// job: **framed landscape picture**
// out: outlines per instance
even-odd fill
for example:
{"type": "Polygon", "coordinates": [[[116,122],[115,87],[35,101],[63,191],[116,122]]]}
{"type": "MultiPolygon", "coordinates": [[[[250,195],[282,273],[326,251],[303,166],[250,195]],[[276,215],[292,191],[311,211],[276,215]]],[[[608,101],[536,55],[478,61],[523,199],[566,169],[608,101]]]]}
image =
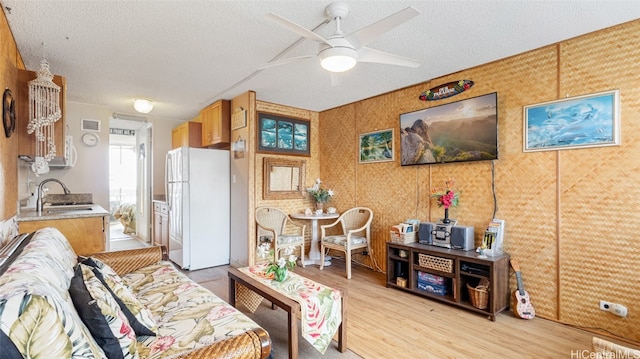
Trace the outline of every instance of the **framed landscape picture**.
{"type": "Polygon", "coordinates": [[[400,162],[402,166],[439,164],[457,162],[493,160],[498,159],[498,96],[495,92],[406,113],[400,114],[400,162]]]}
{"type": "Polygon", "coordinates": [[[552,101],[531,105],[524,107],[524,145],[523,152],[610,146],[620,145],[619,89],[604,92],[552,101]]]}
{"type": "Polygon", "coordinates": [[[258,144],[258,152],[265,153],[274,153],[296,155],[310,156],[310,148],[309,144],[310,134],[310,122],[305,120],[292,118],[265,113],[258,113],[258,124],[257,128],[258,144]]]}
{"type": "Polygon", "coordinates": [[[394,160],[394,132],[393,127],[389,129],[365,133],[359,135],[359,163],[385,162],[394,160]]]}

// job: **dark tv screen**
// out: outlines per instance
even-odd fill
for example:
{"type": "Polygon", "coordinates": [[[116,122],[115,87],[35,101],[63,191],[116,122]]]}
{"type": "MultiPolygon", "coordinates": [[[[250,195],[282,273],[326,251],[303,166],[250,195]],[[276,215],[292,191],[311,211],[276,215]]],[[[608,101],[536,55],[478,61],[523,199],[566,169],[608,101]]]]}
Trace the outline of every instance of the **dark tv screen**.
{"type": "Polygon", "coordinates": [[[497,92],[480,96],[403,114],[400,115],[400,135],[401,165],[405,166],[414,165],[456,162],[490,160],[498,159],[497,126],[497,92]]]}

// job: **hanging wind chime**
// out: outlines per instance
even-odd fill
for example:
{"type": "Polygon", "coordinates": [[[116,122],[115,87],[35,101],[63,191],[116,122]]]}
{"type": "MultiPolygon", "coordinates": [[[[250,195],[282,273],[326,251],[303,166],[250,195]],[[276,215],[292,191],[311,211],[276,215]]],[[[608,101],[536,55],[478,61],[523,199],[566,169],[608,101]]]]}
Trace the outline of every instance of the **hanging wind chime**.
{"type": "Polygon", "coordinates": [[[28,82],[29,92],[29,123],[26,130],[30,134],[35,134],[36,144],[34,168],[34,172],[39,173],[46,173],[48,168],[47,162],[56,156],[55,136],[54,129],[55,122],[61,118],[60,99],[60,92],[61,88],[52,81],[53,77],[49,69],[49,64],[46,59],[46,55],[44,55],[36,79],[32,80],[28,82]]]}

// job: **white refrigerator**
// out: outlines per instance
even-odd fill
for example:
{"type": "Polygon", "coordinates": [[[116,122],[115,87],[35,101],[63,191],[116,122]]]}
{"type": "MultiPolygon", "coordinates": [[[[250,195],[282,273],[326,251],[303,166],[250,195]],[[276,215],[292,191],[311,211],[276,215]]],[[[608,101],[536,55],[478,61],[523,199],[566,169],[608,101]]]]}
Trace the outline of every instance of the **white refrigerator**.
{"type": "Polygon", "coordinates": [[[230,257],[230,151],[221,150],[181,147],[168,152],[166,160],[166,191],[169,210],[169,259],[184,269],[193,270],[228,264],[230,257]]]}

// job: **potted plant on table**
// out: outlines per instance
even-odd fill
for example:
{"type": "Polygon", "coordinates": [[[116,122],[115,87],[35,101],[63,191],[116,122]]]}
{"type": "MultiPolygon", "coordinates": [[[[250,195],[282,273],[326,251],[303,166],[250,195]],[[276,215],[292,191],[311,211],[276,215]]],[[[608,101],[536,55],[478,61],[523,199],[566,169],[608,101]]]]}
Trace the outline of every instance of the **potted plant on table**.
{"type": "Polygon", "coordinates": [[[272,273],[274,274],[274,280],[281,282],[285,280],[288,274],[288,270],[293,269],[296,265],[297,256],[290,254],[287,260],[283,255],[275,262],[271,262],[266,266],[266,270],[265,274],[268,275],[272,273]]]}
{"type": "Polygon", "coordinates": [[[431,189],[431,193],[430,197],[436,198],[436,201],[439,207],[444,207],[445,211],[444,216],[443,223],[446,224],[450,223],[448,212],[449,206],[457,207],[459,202],[459,196],[461,192],[456,190],[454,187],[455,185],[455,180],[452,178],[445,182],[445,187],[439,188],[435,188],[431,189]]]}
{"type": "Polygon", "coordinates": [[[316,209],[322,210],[325,203],[329,201],[333,197],[334,193],[332,189],[326,189],[321,186],[322,181],[318,178],[315,183],[313,187],[307,188],[307,192],[314,198],[316,205],[316,209]]]}

